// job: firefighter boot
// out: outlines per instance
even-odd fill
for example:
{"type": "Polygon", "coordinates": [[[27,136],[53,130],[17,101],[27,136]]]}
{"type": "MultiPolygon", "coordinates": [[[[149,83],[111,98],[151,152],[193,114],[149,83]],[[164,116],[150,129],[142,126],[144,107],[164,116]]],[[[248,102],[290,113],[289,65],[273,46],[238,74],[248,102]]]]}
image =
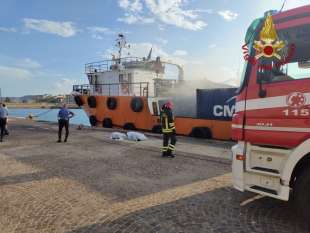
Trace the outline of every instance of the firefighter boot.
{"type": "Polygon", "coordinates": [[[173,151],[169,149],[167,152],[167,157],[174,158],[175,156],[173,152],[171,152],[173,151]]]}

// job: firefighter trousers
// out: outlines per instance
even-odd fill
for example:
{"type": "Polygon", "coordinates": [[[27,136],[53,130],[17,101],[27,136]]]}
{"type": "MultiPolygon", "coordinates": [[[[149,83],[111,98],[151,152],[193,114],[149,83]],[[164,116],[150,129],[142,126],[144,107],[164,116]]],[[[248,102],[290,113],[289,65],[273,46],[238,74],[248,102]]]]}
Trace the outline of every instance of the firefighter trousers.
{"type": "Polygon", "coordinates": [[[175,132],[172,132],[168,133],[164,133],[163,136],[163,143],[162,152],[165,153],[171,154],[171,153],[175,151],[175,147],[177,139],[176,138],[176,134],[175,132]]]}

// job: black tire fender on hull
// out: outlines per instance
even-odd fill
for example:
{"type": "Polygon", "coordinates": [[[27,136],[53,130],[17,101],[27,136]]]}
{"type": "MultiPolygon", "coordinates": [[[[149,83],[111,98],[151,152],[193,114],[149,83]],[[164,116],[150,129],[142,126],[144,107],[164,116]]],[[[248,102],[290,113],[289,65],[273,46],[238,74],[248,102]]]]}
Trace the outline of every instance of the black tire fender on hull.
{"type": "Polygon", "coordinates": [[[210,128],[206,127],[194,127],[189,135],[191,137],[199,138],[212,139],[212,130],[211,132],[210,128]]]}
{"type": "Polygon", "coordinates": [[[113,110],[115,110],[117,107],[117,99],[114,97],[109,97],[107,100],[106,104],[107,104],[108,109],[113,110]]]}
{"type": "Polygon", "coordinates": [[[139,97],[133,97],[131,101],[131,109],[135,112],[140,112],[142,111],[144,106],[143,99],[139,97]]]}
{"type": "Polygon", "coordinates": [[[96,97],[94,96],[89,96],[87,100],[88,104],[89,107],[92,108],[96,108],[97,104],[96,97]]]}
{"type": "Polygon", "coordinates": [[[112,128],[113,127],[113,123],[111,118],[104,118],[103,123],[102,121],[102,126],[105,128],[112,128]]]}
{"type": "Polygon", "coordinates": [[[79,96],[74,96],[74,100],[76,104],[80,107],[84,104],[82,98],[79,96]]]}
{"type": "Polygon", "coordinates": [[[92,126],[96,126],[98,121],[96,117],[97,116],[92,115],[89,117],[89,121],[91,125],[92,126]]]}
{"type": "Polygon", "coordinates": [[[123,127],[123,129],[128,130],[136,130],[136,128],[134,124],[135,123],[133,123],[127,122],[129,123],[125,123],[123,127]]]}

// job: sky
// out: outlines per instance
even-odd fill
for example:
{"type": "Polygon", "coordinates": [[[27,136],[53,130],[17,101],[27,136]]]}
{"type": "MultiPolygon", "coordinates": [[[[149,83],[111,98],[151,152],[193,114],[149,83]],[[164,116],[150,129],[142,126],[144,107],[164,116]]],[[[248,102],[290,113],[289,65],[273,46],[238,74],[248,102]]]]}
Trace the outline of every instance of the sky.
{"type": "MultiPolygon", "coordinates": [[[[255,18],[263,16],[264,12],[271,9],[279,10],[282,6],[284,0],[139,0],[31,0],[24,1],[16,0],[1,0],[0,15],[0,87],[2,91],[2,96],[20,96],[32,94],[63,94],[71,92],[73,84],[87,84],[87,79],[84,70],[84,63],[111,58],[111,53],[116,51],[114,47],[116,37],[118,33],[124,33],[131,47],[129,51],[131,56],[147,56],[149,49],[153,47],[153,55],[182,64],[185,72],[185,79],[207,79],[211,81],[238,85],[243,66],[242,47],[247,28],[255,18]]],[[[286,0],[284,10],[304,5],[310,4],[310,0],[286,0]]]]}

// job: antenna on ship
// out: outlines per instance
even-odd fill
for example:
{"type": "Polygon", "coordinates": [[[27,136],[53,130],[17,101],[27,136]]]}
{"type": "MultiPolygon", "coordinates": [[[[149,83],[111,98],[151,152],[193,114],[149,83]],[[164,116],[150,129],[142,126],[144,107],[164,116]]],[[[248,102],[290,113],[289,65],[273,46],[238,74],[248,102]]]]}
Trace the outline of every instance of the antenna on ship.
{"type": "Polygon", "coordinates": [[[146,59],[147,61],[151,60],[152,54],[152,46],[151,48],[148,55],[146,59]]]}
{"type": "Polygon", "coordinates": [[[128,45],[126,39],[124,35],[125,34],[120,33],[119,35],[118,33],[118,38],[116,40],[116,46],[118,49],[118,62],[119,64],[122,56],[122,50],[125,48],[129,49],[130,47],[129,43],[128,45]]]}
{"type": "Polygon", "coordinates": [[[286,0],[284,0],[284,1],[281,8],[279,12],[283,12],[282,11],[286,3],[286,0]]]}

